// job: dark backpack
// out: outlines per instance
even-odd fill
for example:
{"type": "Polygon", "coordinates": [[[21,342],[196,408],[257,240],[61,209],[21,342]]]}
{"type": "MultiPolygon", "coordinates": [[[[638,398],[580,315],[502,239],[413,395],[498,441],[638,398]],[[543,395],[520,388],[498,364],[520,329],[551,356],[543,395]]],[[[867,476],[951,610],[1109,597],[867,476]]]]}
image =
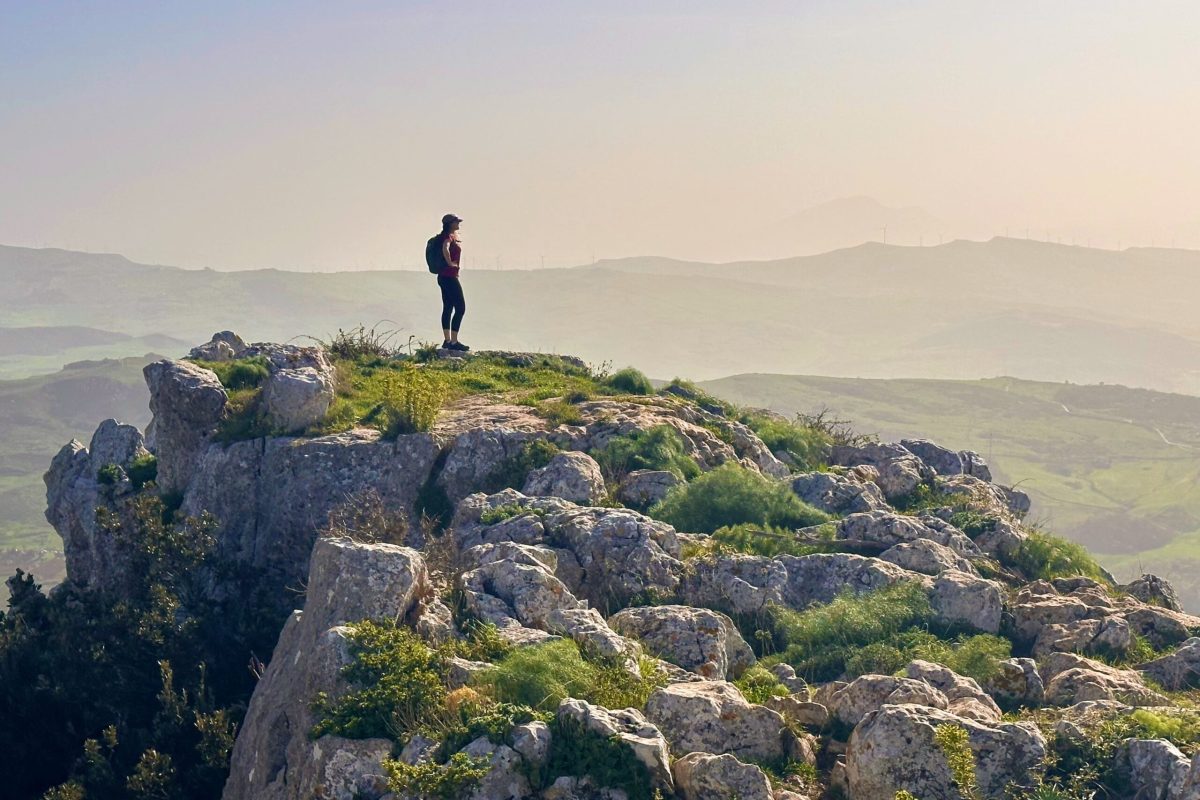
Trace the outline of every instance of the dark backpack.
{"type": "Polygon", "coordinates": [[[442,247],[444,239],[441,233],[428,240],[425,253],[425,259],[430,273],[439,274],[446,266],[445,260],[442,247]]]}

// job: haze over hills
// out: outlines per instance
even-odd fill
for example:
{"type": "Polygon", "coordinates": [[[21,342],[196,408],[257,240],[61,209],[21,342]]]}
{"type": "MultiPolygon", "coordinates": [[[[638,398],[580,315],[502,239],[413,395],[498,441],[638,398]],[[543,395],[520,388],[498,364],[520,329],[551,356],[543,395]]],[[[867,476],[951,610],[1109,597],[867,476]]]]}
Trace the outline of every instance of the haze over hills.
{"type": "MultiPolygon", "coordinates": [[[[475,271],[464,275],[469,308],[463,339],[496,348],[573,352],[588,360],[636,363],[651,374],[683,373],[700,380],[745,371],[873,377],[923,377],[970,379],[1008,373],[1036,380],[1117,383],[1169,391],[1200,392],[1200,325],[1192,299],[1200,295],[1200,252],[1156,249],[1109,251],[1011,239],[958,241],[928,248],[870,244],[828,253],[774,261],[709,264],[654,258],[622,259],[574,269],[475,271]]],[[[88,326],[131,336],[164,335],[183,341],[202,341],[215,329],[232,328],[253,339],[291,338],[299,329],[319,337],[340,328],[386,320],[383,326],[419,340],[435,338],[439,303],[433,278],[424,272],[295,273],[272,270],[221,272],[141,265],[114,256],[0,247],[0,310],[9,326],[88,326]]]]}

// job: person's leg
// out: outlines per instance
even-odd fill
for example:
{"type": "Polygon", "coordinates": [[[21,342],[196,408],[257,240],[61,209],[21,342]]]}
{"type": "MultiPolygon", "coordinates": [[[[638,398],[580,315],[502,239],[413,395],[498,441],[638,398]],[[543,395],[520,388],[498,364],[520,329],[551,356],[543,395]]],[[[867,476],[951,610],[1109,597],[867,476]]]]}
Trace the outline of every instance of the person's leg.
{"type": "MultiPolygon", "coordinates": [[[[455,295],[454,288],[449,282],[453,280],[439,275],[438,282],[441,293],[442,301],[441,326],[444,336],[444,344],[452,341],[451,316],[455,306],[455,295]]],[[[456,280],[452,281],[457,284],[456,280]]]]}
{"type": "Polygon", "coordinates": [[[465,297],[462,290],[461,284],[457,278],[453,279],[456,290],[453,297],[453,313],[450,324],[450,334],[452,342],[458,342],[458,334],[466,308],[465,297]]]}

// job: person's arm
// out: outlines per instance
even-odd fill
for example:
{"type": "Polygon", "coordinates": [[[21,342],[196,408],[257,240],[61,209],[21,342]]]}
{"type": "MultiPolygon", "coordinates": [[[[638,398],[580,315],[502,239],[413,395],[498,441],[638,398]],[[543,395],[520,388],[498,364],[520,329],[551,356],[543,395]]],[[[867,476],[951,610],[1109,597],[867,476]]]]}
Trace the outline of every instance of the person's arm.
{"type": "Polygon", "coordinates": [[[449,237],[443,242],[443,248],[442,250],[444,259],[447,264],[452,267],[457,268],[458,264],[451,259],[450,250],[450,240],[449,237]]]}

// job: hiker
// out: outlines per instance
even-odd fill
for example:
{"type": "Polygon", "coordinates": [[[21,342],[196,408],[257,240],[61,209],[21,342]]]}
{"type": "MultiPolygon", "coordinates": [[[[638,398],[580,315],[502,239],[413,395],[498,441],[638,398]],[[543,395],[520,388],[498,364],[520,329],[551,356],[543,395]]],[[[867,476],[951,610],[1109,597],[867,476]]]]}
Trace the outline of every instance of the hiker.
{"type": "Polygon", "coordinates": [[[426,259],[429,270],[438,275],[437,281],[441,291],[442,303],[441,325],[444,337],[442,348],[465,352],[471,350],[468,346],[458,341],[458,333],[466,308],[465,300],[459,277],[461,262],[461,248],[458,230],[462,219],[453,214],[446,214],[442,219],[442,232],[427,242],[426,259]]]}

